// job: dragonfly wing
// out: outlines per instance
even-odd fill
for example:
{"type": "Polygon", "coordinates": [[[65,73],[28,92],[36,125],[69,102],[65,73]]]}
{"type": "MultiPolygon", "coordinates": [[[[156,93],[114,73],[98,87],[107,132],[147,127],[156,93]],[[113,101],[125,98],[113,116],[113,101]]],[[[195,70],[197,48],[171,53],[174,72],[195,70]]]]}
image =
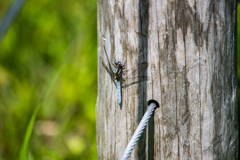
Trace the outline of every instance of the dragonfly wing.
{"type": "Polygon", "coordinates": [[[126,88],[134,84],[141,83],[139,82],[147,81],[151,80],[151,78],[147,76],[136,76],[138,77],[133,77],[124,79],[123,83],[122,88],[126,88]]]}
{"type": "Polygon", "coordinates": [[[144,73],[148,66],[148,63],[146,62],[139,62],[141,63],[137,63],[137,66],[129,70],[124,71],[128,74],[127,75],[126,77],[135,77],[139,75],[144,74],[144,73]]]}
{"type": "Polygon", "coordinates": [[[125,88],[126,88],[134,84],[141,83],[139,82],[147,81],[151,79],[150,77],[144,76],[146,70],[148,66],[148,63],[146,62],[141,62],[136,64],[138,65],[134,68],[136,69],[127,70],[127,72],[126,70],[127,76],[126,75],[123,82],[125,82],[122,87],[125,88]]]}
{"type": "Polygon", "coordinates": [[[107,59],[109,67],[109,68],[112,72],[113,70],[111,66],[111,64],[109,60],[105,46],[106,45],[103,45],[107,59]]]}
{"type": "Polygon", "coordinates": [[[112,81],[115,85],[116,86],[117,86],[113,76],[113,72],[110,71],[105,63],[104,63],[102,58],[100,57],[102,65],[103,66],[110,76],[112,81]]]}

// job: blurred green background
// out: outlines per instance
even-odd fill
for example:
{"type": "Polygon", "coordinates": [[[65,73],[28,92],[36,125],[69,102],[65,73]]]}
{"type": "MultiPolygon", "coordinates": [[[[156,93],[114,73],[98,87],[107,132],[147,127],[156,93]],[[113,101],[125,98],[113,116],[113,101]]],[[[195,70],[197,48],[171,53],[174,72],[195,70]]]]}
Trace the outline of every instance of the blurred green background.
{"type": "MultiPolygon", "coordinates": [[[[52,160],[97,159],[96,140],[96,127],[95,108],[97,93],[97,0],[59,0],[55,1],[43,0],[26,0],[11,26],[0,43],[0,160],[15,160],[19,158],[19,154],[28,123],[35,108],[39,103],[45,91],[48,89],[51,82],[61,66],[63,67],[61,73],[52,86],[52,88],[42,105],[37,116],[29,144],[28,155],[28,160],[52,160]]],[[[0,0],[0,19],[1,21],[13,1],[11,0],[0,0]]]]}
{"type": "MultiPolygon", "coordinates": [[[[44,102],[42,104],[36,119],[29,145],[27,158],[30,160],[52,160],[97,159],[96,140],[96,129],[95,106],[97,94],[97,0],[60,0],[56,1],[42,0],[26,0],[26,1],[16,18],[0,43],[0,160],[15,160],[19,158],[19,154],[26,130],[32,114],[35,108],[39,103],[45,91],[52,87],[44,102]],[[56,81],[51,86],[50,84],[61,67],[60,74],[56,81]]],[[[0,0],[0,20],[1,20],[13,1],[11,0],[0,0]]],[[[238,81],[240,85],[240,57],[238,56],[238,81]]],[[[240,27],[238,27],[238,43],[240,46],[240,27]]],[[[238,4],[238,24],[240,21],[240,7],[238,4]]],[[[237,54],[240,55],[240,49],[237,54]]]]}

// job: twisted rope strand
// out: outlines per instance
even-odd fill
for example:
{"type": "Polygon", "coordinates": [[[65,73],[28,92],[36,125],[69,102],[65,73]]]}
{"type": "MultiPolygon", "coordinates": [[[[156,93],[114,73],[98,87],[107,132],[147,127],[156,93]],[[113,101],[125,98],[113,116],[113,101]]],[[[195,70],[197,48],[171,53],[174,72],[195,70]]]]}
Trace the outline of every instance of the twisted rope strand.
{"type": "Polygon", "coordinates": [[[120,160],[127,160],[131,153],[134,147],[139,139],[139,138],[144,130],[147,124],[147,123],[149,120],[155,109],[158,107],[156,103],[151,103],[148,108],[143,117],[137,128],[132,137],[125,150],[123,155],[120,160]]]}

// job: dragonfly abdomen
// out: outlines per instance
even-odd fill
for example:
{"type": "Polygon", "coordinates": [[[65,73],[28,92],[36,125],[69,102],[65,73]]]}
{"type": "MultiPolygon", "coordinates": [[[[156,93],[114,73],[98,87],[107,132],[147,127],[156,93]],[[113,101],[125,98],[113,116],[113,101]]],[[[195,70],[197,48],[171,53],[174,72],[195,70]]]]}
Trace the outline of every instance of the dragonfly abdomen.
{"type": "Polygon", "coordinates": [[[118,102],[120,106],[122,101],[121,88],[121,82],[119,81],[116,82],[117,88],[118,102]]]}

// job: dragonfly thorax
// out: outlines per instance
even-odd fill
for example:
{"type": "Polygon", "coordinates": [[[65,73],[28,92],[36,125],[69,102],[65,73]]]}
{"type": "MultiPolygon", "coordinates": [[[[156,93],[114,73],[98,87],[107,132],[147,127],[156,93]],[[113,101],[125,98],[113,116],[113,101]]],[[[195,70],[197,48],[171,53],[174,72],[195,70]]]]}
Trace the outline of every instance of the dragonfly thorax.
{"type": "Polygon", "coordinates": [[[114,77],[114,78],[116,81],[120,81],[122,77],[123,70],[125,69],[124,66],[125,65],[120,64],[122,63],[118,61],[117,63],[115,60],[114,64],[114,68],[115,67],[113,71],[114,77]]]}
{"type": "Polygon", "coordinates": [[[123,69],[121,68],[114,68],[113,75],[114,73],[114,78],[116,81],[120,81],[122,77],[122,73],[123,69]]]}
{"type": "Polygon", "coordinates": [[[119,69],[118,68],[114,68],[113,73],[116,74],[117,74],[119,69]]]}

